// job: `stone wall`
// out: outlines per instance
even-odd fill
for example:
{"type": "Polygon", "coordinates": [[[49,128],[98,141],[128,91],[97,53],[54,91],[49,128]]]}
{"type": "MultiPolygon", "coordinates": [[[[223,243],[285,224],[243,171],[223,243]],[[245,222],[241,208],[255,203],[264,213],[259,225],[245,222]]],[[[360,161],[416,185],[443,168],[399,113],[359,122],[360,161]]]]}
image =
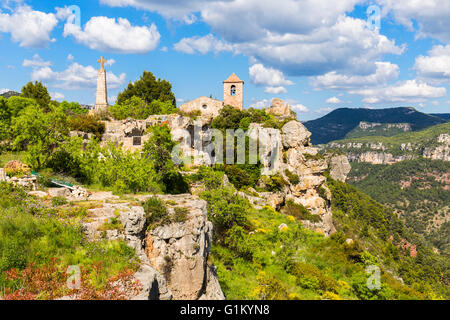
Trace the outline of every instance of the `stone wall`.
{"type": "Polygon", "coordinates": [[[223,102],[215,99],[210,98],[203,96],[187,102],[180,106],[180,109],[182,112],[189,113],[196,111],[200,111],[202,116],[203,117],[211,119],[218,116],[221,109],[223,108],[224,104],[223,102]]]}
{"type": "Polygon", "coordinates": [[[243,109],[243,89],[244,83],[242,82],[224,82],[224,104],[226,105],[230,105],[241,110],[243,109]],[[231,94],[231,90],[232,86],[236,86],[236,94],[234,95],[231,94]]]}

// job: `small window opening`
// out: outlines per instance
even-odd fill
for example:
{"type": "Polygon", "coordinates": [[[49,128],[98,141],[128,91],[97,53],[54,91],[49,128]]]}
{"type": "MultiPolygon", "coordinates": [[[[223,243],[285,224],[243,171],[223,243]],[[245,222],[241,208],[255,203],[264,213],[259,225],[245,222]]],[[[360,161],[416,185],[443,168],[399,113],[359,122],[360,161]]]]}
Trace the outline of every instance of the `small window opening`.
{"type": "Polygon", "coordinates": [[[234,96],[236,95],[236,87],[237,86],[233,85],[231,87],[231,95],[234,96]]]}
{"type": "Polygon", "coordinates": [[[207,109],[207,105],[205,104],[201,107],[205,110],[207,109]]]}
{"type": "Polygon", "coordinates": [[[142,142],[141,141],[141,137],[133,137],[133,145],[136,146],[140,146],[142,142]]]}

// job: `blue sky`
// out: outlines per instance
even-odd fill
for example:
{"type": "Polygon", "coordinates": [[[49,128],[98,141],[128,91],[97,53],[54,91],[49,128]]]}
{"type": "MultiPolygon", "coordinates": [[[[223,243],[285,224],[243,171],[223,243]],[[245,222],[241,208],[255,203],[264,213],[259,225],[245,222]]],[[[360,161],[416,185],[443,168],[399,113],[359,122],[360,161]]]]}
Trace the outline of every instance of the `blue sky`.
{"type": "Polygon", "coordinates": [[[277,97],[289,102],[302,120],[317,118],[336,108],[343,107],[379,108],[401,106],[412,106],[424,112],[449,112],[450,44],[450,1],[424,0],[419,2],[403,0],[277,0],[108,0],[54,1],[0,0],[0,90],[19,90],[27,81],[36,80],[44,82],[55,99],[94,104],[95,98],[97,60],[102,55],[110,61],[107,67],[110,104],[129,81],[135,81],[145,69],[171,82],[179,104],[202,95],[223,99],[222,81],[234,72],[245,82],[244,102],[246,107],[264,107],[269,105],[272,98],[277,97]],[[380,28],[369,28],[366,21],[378,18],[377,9],[379,13],[380,28]],[[78,5],[81,14],[74,16],[73,5],[78,5]],[[374,5],[375,10],[368,17],[367,8],[374,5]]]}

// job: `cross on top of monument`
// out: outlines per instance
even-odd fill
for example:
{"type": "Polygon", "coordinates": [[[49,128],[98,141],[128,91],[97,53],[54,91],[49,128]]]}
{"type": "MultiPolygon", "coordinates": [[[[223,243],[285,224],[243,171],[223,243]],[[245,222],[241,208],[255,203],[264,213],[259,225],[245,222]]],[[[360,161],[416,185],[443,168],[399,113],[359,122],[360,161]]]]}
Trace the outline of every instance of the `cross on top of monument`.
{"type": "Polygon", "coordinates": [[[101,64],[101,69],[99,70],[104,70],[104,65],[107,61],[102,55],[101,57],[97,62],[101,64]]]}

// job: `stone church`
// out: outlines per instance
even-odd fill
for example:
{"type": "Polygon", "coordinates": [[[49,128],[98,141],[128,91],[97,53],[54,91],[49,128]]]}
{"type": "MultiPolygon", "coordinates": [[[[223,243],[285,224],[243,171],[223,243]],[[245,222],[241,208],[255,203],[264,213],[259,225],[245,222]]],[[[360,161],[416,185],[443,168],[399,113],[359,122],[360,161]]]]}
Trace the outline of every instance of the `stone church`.
{"type": "Polygon", "coordinates": [[[200,111],[203,117],[213,118],[219,115],[220,110],[226,105],[230,105],[238,109],[243,110],[243,92],[244,82],[237,75],[233,73],[229,78],[223,81],[224,89],[224,101],[214,99],[203,96],[187,102],[180,106],[181,111],[188,113],[196,111],[200,111]]]}

